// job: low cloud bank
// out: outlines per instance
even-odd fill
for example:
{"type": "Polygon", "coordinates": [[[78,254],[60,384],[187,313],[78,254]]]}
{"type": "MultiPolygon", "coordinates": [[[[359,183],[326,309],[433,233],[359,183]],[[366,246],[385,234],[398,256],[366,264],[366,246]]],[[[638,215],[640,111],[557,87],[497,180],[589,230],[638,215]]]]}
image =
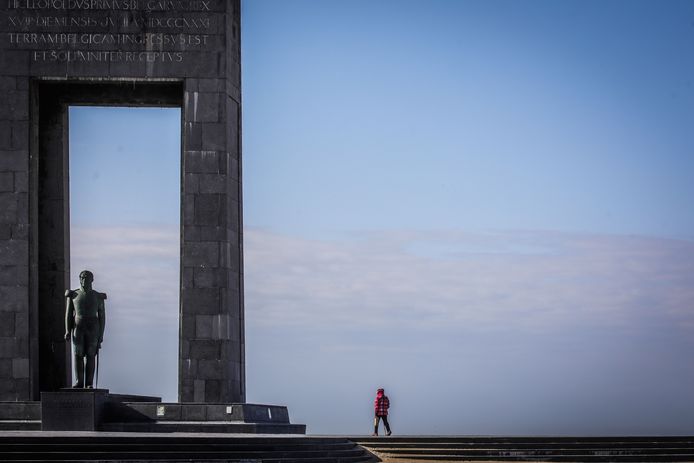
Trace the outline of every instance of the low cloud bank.
{"type": "MultiPolygon", "coordinates": [[[[647,237],[547,232],[374,232],[349,234],[322,240],[294,237],[250,227],[245,233],[246,324],[248,401],[288,404],[294,421],[307,423],[311,433],[368,433],[374,388],[385,385],[394,404],[392,420],[397,433],[544,434],[694,433],[689,417],[694,416],[694,336],[694,242],[647,237]]],[[[73,287],[78,271],[86,267],[96,272],[95,288],[109,293],[107,338],[104,347],[101,385],[117,392],[159,394],[168,400],[176,400],[178,311],[178,227],[122,228],[72,228],[73,287]]]]}
{"type": "Polygon", "coordinates": [[[260,230],[249,230],[246,234],[246,286],[249,317],[259,324],[340,325],[378,326],[399,323],[435,327],[465,326],[480,329],[519,328],[542,331],[559,327],[596,323],[622,329],[637,323],[642,316],[683,328],[692,327],[694,294],[694,242],[650,238],[541,232],[471,233],[433,232],[386,232],[346,236],[344,240],[324,241],[293,238],[260,230]]]}

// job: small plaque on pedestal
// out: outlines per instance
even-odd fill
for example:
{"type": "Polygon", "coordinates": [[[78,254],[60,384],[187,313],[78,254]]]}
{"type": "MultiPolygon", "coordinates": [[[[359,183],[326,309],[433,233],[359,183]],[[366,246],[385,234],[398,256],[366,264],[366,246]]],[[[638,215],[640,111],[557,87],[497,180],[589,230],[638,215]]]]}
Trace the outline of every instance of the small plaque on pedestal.
{"type": "Polygon", "coordinates": [[[41,392],[42,431],[97,431],[100,427],[106,402],[108,398],[108,389],[63,389],[57,392],[41,392]]]}

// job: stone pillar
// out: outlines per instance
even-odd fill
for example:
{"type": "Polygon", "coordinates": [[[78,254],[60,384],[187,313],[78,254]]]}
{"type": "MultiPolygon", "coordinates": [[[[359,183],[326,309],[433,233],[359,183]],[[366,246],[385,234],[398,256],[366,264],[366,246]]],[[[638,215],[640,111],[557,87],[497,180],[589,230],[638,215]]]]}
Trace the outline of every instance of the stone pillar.
{"type": "Polygon", "coordinates": [[[179,378],[179,400],[183,402],[245,402],[242,264],[242,244],[240,112],[240,77],[239,14],[238,3],[230,2],[225,24],[226,64],[222,71],[223,79],[186,79],[184,101],[182,220],[183,224],[181,272],[181,332],[179,378]]]}
{"type": "Polygon", "coordinates": [[[0,319],[0,400],[27,400],[31,397],[30,370],[29,284],[30,261],[29,246],[29,99],[28,78],[16,69],[2,70],[6,75],[0,77],[0,319]]]}

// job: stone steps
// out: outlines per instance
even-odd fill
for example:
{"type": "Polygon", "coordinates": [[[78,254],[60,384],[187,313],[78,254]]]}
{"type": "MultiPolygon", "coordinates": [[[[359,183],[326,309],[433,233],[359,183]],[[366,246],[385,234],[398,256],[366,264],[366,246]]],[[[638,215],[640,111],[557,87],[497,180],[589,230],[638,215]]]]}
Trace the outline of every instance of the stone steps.
{"type": "Polygon", "coordinates": [[[232,462],[313,463],[353,463],[378,461],[369,453],[346,438],[319,438],[309,437],[220,435],[200,434],[195,436],[178,434],[100,433],[42,433],[0,433],[0,461],[15,462],[93,461],[106,462],[123,462],[154,461],[169,462],[184,461],[207,462],[219,461],[232,462]]]}
{"type": "Polygon", "coordinates": [[[414,461],[419,463],[438,461],[540,461],[575,462],[664,462],[687,461],[694,462],[694,437],[632,437],[503,437],[399,436],[397,437],[356,437],[351,440],[366,448],[386,462],[397,462],[414,461]]]}

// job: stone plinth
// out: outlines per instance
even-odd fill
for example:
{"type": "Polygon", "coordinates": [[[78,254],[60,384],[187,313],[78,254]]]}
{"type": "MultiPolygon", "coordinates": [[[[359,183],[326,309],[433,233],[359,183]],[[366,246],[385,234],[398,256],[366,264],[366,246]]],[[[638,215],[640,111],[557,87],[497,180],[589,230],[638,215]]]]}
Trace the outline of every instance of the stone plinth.
{"type": "Polygon", "coordinates": [[[66,389],[56,392],[41,392],[41,408],[42,430],[47,431],[94,431],[98,430],[103,420],[103,413],[108,397],[108,389],[66,389]]]}

